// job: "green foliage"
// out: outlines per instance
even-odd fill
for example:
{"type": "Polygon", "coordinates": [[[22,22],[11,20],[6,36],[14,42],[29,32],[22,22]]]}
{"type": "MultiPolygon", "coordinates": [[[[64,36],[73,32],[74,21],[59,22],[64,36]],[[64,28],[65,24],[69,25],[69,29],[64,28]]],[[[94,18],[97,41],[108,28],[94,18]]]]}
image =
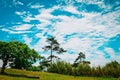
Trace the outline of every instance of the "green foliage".
{"type": "Polygon", "coordinates": [[[56,63],[50,64],[50,66],[48,68],[48,72],[50,72],[62,74],[71,75],[72,73],[72,68],[71,64],[63,61],[57,61],[56,63]]]}
{"type": "Polygon", "coordinates": [[[4,73],[5,67],[8,63],[9,62],[10,62],[10,66],[13,68],[20,69],[28,69],[28,67],[29,67],[35,62],[37,62],[35,61],[41,58],[37,52],[33,49],[30,49],[27,45],[17,41],[6,42],[0,41],[0,59],[2,59],[3,63],[2,70],[1,68],[1,73],[4,73]]]}
{"type": "Polygon", "coordinates": [[[104,73],[105,75],[113,77],[120,77],[120,64],[116,61],[112,61],[112,62],[105,64],[107,65],[103,67],[104,73]]]}
{"type": "Polygon", "coordinates": [[[41,68],[38,66],[32,66],[27,69],[30,71],[41,71],[41,68]]]}
{"type": "Polygon", "coordinates": [[[7,64],[9,61],[13,61],[14,56],[14,52],[15,54],[16,52],[15,46],[16,48],[15,44],[12,43],[14,42],[8,42],[0,41],[0,58],[3,62],[2,69],[1,68],[1,73],[4,73],[5,68],[7,64]]]}
{"type": "Polygon", "coordinates": [[[15,57],[14,61],[9,65],[13,68],[20,69],[28,69],[28,67],[32,66],[33,63],[37,61],[40,57],[38,53],[33,49],[30,49],[27,45],[20,42],[15,42],[13,43],[17,45],[16,48],[17,51],[14,56],[15,57]]]}
{"type": "Polygon", "coordinates": [[[104,76],[103,68],[99,66],[95,68],[95,72],[94,75],[98,77],[101,76],[105,77],[104,76]]]}
{"type": "Polygon", "coordinates": [[[89,76],[104,77],[113,77],[117,78],[120,77],[120,64],[118,62],[114,61],[107,64],[103,67],[97,66],[99,67],[90,67],[89,64],[79,63],[77,67],[74,67],[69,63],[62,61],[58,61],[52,64],[50,64],[50,66],[48,68],[48,72],[51,72],[56,73],[69,75],[78,76],[89,76]]]}
{"type": "Polygon", "coordinates": [[[92,76],[105,77],[113,77],[117,78],[120,77],[120,65],[117,61],[113,61],[108,63],[103,67],[101,67],[99,66],[95,68],[93,67],[91,70],[91,72],[92,76]]]}

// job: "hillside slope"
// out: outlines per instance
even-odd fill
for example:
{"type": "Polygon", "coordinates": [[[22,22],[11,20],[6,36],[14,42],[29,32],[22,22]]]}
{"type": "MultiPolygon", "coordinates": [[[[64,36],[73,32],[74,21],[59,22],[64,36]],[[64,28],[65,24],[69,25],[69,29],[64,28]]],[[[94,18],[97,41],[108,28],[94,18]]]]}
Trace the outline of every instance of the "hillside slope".
{"type": "Polygon", "coordinates": [[[0,76],[0,80],[118,80],[114,78],[105,78],[91,77],[78,77],[63,75],[58,74],[43,72],[36,72],[23,70],[11,69],[7,69],[5,70],[6,74],[2,75],[1,73],[0,76]]]}

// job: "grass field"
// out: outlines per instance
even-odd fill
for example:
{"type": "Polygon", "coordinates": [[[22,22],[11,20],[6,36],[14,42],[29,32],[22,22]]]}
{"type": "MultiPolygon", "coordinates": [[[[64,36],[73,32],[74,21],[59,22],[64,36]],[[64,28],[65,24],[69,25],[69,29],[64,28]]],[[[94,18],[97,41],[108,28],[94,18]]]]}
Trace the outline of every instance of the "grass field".
{"type": "Polygon", "coordinates": [[[6,74],[2,75],[0,73],[0,80],[117,80],[119,79],[111,78],[106,78],[92,77],[79,77],[69,76],[57,74],[43,72],[39,72],[27,71],[23,70],[11,69],[7,69],[5,70],[6,74]]]}

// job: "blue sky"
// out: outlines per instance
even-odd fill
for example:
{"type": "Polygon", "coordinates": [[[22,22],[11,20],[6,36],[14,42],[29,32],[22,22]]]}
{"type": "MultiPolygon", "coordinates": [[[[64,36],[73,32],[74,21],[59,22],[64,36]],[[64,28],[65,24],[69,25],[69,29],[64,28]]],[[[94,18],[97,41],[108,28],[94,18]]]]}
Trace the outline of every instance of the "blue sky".
{"type": "Polygon", "coordinates": [[[120,1],[118,0],[0,0],[0,40],[11,41],[9,40],[14,39],[25,43],[29,45],[29,47],[33,48],[39,52],[42,55],[46,57],[50,55],[48,53],[43,51],[42,48],[43,46],[47,45],[46,40],[47,37],[51,36],[55,36],[56,38],[63,48],[67,50],[67,52],[62,55],[57,55],[64,60],[68,61],[73,62],[77,56],[79,52],[84,52],[86,56],[86,60],[90,60],[92,66],[100,65],[104,65],[104,64],[113,60],[118,60],[116,61],[120,62],[120,1]]]}

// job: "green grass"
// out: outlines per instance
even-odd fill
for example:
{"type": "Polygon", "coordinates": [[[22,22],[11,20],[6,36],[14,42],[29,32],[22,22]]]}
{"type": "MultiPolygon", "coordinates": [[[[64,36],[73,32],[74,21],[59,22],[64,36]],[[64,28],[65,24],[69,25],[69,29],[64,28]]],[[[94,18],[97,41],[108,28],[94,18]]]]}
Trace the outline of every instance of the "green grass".
{"type": "Polygon", "coordinates": [[[93,77],[78,77],[63,75],[50,73],[44,72],[35,72],[22,70],[12,69],[7,69],[5,70],[6,74],[2,75],[0,73],[0,80],[118,80],[114,78],[107,78],[93,77]]]}

